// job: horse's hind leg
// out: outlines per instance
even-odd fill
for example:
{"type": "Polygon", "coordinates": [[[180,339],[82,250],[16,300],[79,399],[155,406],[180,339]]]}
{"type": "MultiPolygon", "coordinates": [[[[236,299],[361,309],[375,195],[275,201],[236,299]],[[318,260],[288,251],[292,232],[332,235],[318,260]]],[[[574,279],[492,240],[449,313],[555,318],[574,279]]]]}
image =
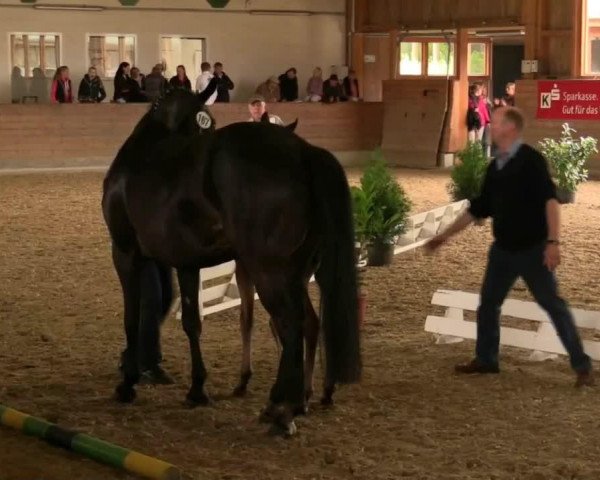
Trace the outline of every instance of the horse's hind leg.
{"type": "Polygon", "coordinates": [[[204,390],[204,384],[206,379],[207,373],[202,357],[200,346],[200,338],[202,327],[200,319],[198,298],[199,292],[199,271],[196,269],[178,269],[177,271],[181,296],[182,320],[183,328],[188,338],[191,352],[192,370],[192,385],[187,395],[187,402],[189,406],[204,405],[208,405],[210,401],[204,390]]]}
{"type": "Polygon", "coordinates": [[[284,278],[270,277],[267,282],[264,278],[256,284],[261,300],[265,308],[275,321],[281,334],[282,352],[276,381],[270,392],[269,404],[262,415],[263,419],[266,415],[287,435],[292,435],[297,431],[293,419],[299,408],[303,408],[304,402],[304,359],[303,328],[305,315],[303,301],[306,294],[306,288],[299,282],[288,281],[284,278]]]}
{"type": "Polygon", "coordinates": [[[312,396],[313,392],[313,380],[315,360],[317,347],[320,324],[319,319],[314,309],[307,291],[306,290],[304,298],[304,309],[305,313],[304,334],[306,345],[304,379],[304,393],[305,403],[303,411],[297,413],[306,413],[308,406],[308,402],[312,396]]]}
{"type": "Polygon", "coordinates": [[[139,382],[138,349],[138,341],[140,298],[140,259],[137,250],[128,253],[123,252],[113,245],[113,262],[121,284],[124,300],[124,322],[127,346],[123,356],[123,379],[116,389],[115,395],[117,400],[128,403],[134,401],[136,394],[134,387],[139,382]]]}
{"type": "Polygon", "coordinates": [[[247,386],[252,375],[251,350],[251,340],[253,324],[254,292],[254,287],[246,269],[240,262],[236,262],[236,278],[241,300],[240,325],[242,341],[242,359],[240,381],[234,391],[234,396],[242,396],[246,394],[247,390],[247,386]]]}

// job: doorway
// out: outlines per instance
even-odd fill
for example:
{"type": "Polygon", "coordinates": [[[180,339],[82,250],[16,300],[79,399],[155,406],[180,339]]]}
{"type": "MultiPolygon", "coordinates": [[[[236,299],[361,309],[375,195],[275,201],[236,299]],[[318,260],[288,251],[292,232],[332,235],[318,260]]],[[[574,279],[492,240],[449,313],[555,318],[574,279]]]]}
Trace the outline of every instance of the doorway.
{"type": "Polygon", "coordinates": [[[513,82],[521,78],[521,63],[524,58],[524,45],[522,39],[496,38],[492,40],[492,78],[493,98],[501,98],[505,93],[505,87],[508,82],[513,82]]]}
{"type": "Polygon", "coordinates": [[[204,60],[205,44],[205,39],[175,36],[161,36],[160,40],[161,56],[161,61],[165,69],[165,76],[167,79],[176,75],[176,69],[179,64],[185,67],[187,75],[193,86],[196,78],[200,73],[200,68],[201,64],[204,60]]]}

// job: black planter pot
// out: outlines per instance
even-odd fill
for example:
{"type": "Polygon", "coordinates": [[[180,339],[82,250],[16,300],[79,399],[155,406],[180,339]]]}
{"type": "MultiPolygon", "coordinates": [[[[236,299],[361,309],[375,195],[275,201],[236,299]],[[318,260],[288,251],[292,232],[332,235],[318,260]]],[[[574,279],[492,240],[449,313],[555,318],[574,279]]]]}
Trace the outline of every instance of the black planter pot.
{"type": "Polygon", "coordinates": [[[394,244],[378,241],[374,241],[369,245],[368,250],[367,266],[390,266],[393,260],[394,250],[394,244]]]}
{"type": "Polygon", "coordinates": [[[557,188],[557,198],[559,203],[563,204],[574,203],[575,201],[575,192],[569,191],[561,188],[557,188]]]}

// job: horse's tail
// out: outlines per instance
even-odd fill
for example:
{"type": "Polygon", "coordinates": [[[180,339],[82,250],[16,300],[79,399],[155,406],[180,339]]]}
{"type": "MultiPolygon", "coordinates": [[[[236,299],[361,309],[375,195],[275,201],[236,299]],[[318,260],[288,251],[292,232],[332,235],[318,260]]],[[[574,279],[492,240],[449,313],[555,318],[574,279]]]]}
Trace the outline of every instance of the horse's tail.
{"type": "Polygon", "coordinates": [[[318,216],[318,228],[322,239],[319,265],[315,274],[321,293],[321,312],[325,343],[327,381],[333,386],[336,383],[353,383],[359,381],[362,367],[361,360],[358,318],[358,294],[355,252],[355,240],[350,191],[344,170],[332,154],[320,148],[314,148],[311,153],[311,171],[314,194],[314,202],[315,211],[318,216]]]}

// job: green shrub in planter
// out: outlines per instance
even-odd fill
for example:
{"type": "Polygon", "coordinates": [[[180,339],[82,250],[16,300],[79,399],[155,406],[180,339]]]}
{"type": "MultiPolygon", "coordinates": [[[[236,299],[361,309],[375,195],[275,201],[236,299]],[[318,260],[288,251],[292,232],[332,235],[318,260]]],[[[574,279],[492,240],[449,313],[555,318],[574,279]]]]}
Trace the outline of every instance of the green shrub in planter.
{"type": "Polygon", "coordinates": [[[454,167],[451,173],[451,181],[448,186],[449,193],[454,201],[467,200],[471,200],[479,195],[488,165],[488,161],[482,147],[481,142],[478,141],[474,142],[469,142],[463,150],[457,153],[460,163],[454,167]]]}
{"type": "Polygon", "coordinates": [[[591,154],[598,153],[597,146],[597,139],[590,137],[581,137],[578,139],[574,139],[572,134],[577,131],[569,127],[568,123],[562,124],[562,132],[559,141],[549,138],[545,138],[539,142],[540,150],[549,162],[552,174],[557,183],[557,191],[560,203],[568,203],[574,201],[574,194],[577,189],[578,185],[586,181],[588,176],[588,170],[584,167],[591,154]]]}
{"type": "Polygon", "coordinates": [[[395,238],[405,232],[408,215],[412,205],[406,194],[393,175],[387,165],[380,149],[373,153],[372,159],[363,174],[360,187],[352,187],[353,206],[356,236],[361,245],[366,245],[368,250],[368,262],[370,266],[391,264],[395,238]]]}

